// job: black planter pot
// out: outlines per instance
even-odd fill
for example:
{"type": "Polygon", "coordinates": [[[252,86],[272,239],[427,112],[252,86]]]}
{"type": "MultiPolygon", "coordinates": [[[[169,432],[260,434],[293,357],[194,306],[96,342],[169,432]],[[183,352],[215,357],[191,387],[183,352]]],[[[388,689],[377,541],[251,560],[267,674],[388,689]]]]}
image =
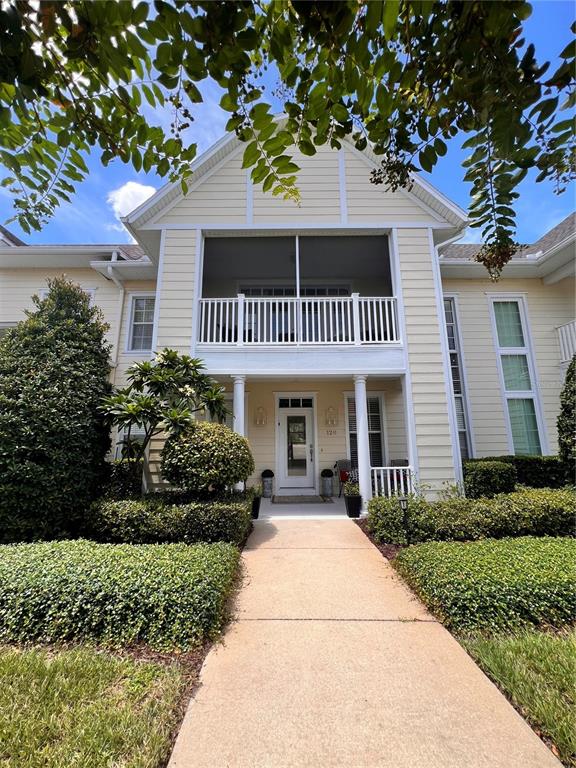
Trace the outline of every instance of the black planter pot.
{"type": "Polygon", "coordinates": [[[362,498],[359,496],[348,496],[344,496],[347,515],[351,518],[359,518],[362,506],[362,498]]]}
{"type": "Polygon", "coordinates": [[[258,497],[254,497],[252,500],[252,508],[251,515],[252,519],[258,519],[261,501],[261,497],[259,495],[258,497]]]}

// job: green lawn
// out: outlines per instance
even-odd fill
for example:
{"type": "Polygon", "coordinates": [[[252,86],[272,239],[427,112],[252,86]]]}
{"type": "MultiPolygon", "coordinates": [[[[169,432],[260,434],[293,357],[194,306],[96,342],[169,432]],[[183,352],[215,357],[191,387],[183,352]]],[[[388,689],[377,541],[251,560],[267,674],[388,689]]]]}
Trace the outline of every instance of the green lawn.
{"type": "Polygon", "coordinates": [[[157,768],[169,754],[172,733],[180,716],[180,700],[188,679],[184,667],[179,664],[161,664],[118,657],[85,647],[64,650],[42,649],[22,649],[0,646],[0,745],[0,765],[4,768],[74,768],[157,768]]]}
{"type": "Polygon", "coordinates": [[[553,634],[536,631],[527,631],[517,635],[500,635],[485,637],[466,638],[463,643],[475,660],[498,685],[537,731],[556,745],[560,759],[567,765],[576,766],[576,734],[574,714],[576,710],[575,672],[576,668],[576,635],[567,633],[553,634]]]}

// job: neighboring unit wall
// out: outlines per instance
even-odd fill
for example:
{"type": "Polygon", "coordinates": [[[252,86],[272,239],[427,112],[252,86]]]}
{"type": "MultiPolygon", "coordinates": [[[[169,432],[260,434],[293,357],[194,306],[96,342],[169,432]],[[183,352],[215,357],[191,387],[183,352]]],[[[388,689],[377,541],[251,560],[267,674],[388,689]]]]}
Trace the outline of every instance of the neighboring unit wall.
{"type": "Polygon", "coordinates": [[[490,296],[501,294],[525,298],[529,331],[532,341],[540,396],[547,434],[541,440],[544,450],[547,442],[549,451],[554,454],[557,450],[556,422],[559,406],[559,396],[564,374],[560,362],[557,327],[574,319],[575,280],[568,278],[551,285],[546,285],[539,279],[502,279],[496,285],[488,280],[446,279],[442,282],[444,293],[458,296],[459,321],[462,341],[474,438],[474,455],[481,456],[506,454],[512,451],[507,435],[507,417],[503,402],[491,318],[490,296]]]}
{"type": "Polygon", "coordinates": [[[439,324],[432,251],[428,231],[424,229],[397,229],[397,239],[405,318],[408,361],[410,367],[414,425],[418,458],[419,483],[436,493],[447,482],[454,482],[456,478],[449,409],[453,408],[452,401],[448,402],[448,396],[441,335],[445,333],[444,327],[439,324]]]}

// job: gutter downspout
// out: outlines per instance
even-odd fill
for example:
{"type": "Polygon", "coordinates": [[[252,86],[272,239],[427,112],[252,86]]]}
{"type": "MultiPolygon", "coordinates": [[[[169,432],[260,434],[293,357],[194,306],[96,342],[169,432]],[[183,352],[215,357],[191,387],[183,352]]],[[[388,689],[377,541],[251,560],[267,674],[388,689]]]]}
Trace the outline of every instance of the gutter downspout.
{"type": "MultiPolygon", "coordinates": [[[[115,341],[114,345],[115,349],[114,358],[112,364],[115,373],[118,363],[118,359],[120,352],[120,340],[125,297],[125,288],[123,284],[116,275],[112,265],[107,267],[107,274],[109,279],[113,281],[118,288],[120,292],[117,312],[115,341]]],[[[116,261],[116,260],[113,255],[113,260],[116,261]]]]}

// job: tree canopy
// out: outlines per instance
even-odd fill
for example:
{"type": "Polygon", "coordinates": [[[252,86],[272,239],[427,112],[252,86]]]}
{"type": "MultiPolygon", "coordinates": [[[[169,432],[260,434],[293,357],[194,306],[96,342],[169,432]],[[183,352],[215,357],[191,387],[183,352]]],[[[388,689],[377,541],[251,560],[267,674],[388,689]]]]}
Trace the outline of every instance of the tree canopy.
{"type": "Polygon", "coordinates": [[[195,104],[203,101],[199,85],[209,77],[225,90],[220,105],[231,114],[226,127],[246,143],[244,164],[265,191],[298,201],[298,168],[293,156],[295,148],[311,156],[324,144],[338,149],[346,136],[361,150],[369,144],[381,161],[371,180],[394,189],[410,186],[411,173],[431,170],[447,151],[447,141],[461,133],[466,135],[465,179],[473,184],[469,210],[472,226],[480,228],[486,243],[478,258],[496,275],[514,251],[516,188],[531,167],[537,169],[537,180],[552,179],[560,192],[575,174],[573,125],[575,44],[573,34],[558,43],[561,65],[553,71],[523,38],[523,23],[532,11],[525,0],[478,1],[388,0],[252,0],[154,1],[13,0],[2,4],[0,15],[0,159],[10,174],[3,183],[13,191],[17,219],[24,229],[39,228],[87,175],[86,154],[97,150],[105,166],[115,159],[186,184],[197,147],[187,139],[195,104]],[[171,131],[152,124],[144,106],[172,110],[171,131]],[[265,83],[272,72],[278,80],[273,96],[282,103],[285,120],[275,121],[265,83]]]}

